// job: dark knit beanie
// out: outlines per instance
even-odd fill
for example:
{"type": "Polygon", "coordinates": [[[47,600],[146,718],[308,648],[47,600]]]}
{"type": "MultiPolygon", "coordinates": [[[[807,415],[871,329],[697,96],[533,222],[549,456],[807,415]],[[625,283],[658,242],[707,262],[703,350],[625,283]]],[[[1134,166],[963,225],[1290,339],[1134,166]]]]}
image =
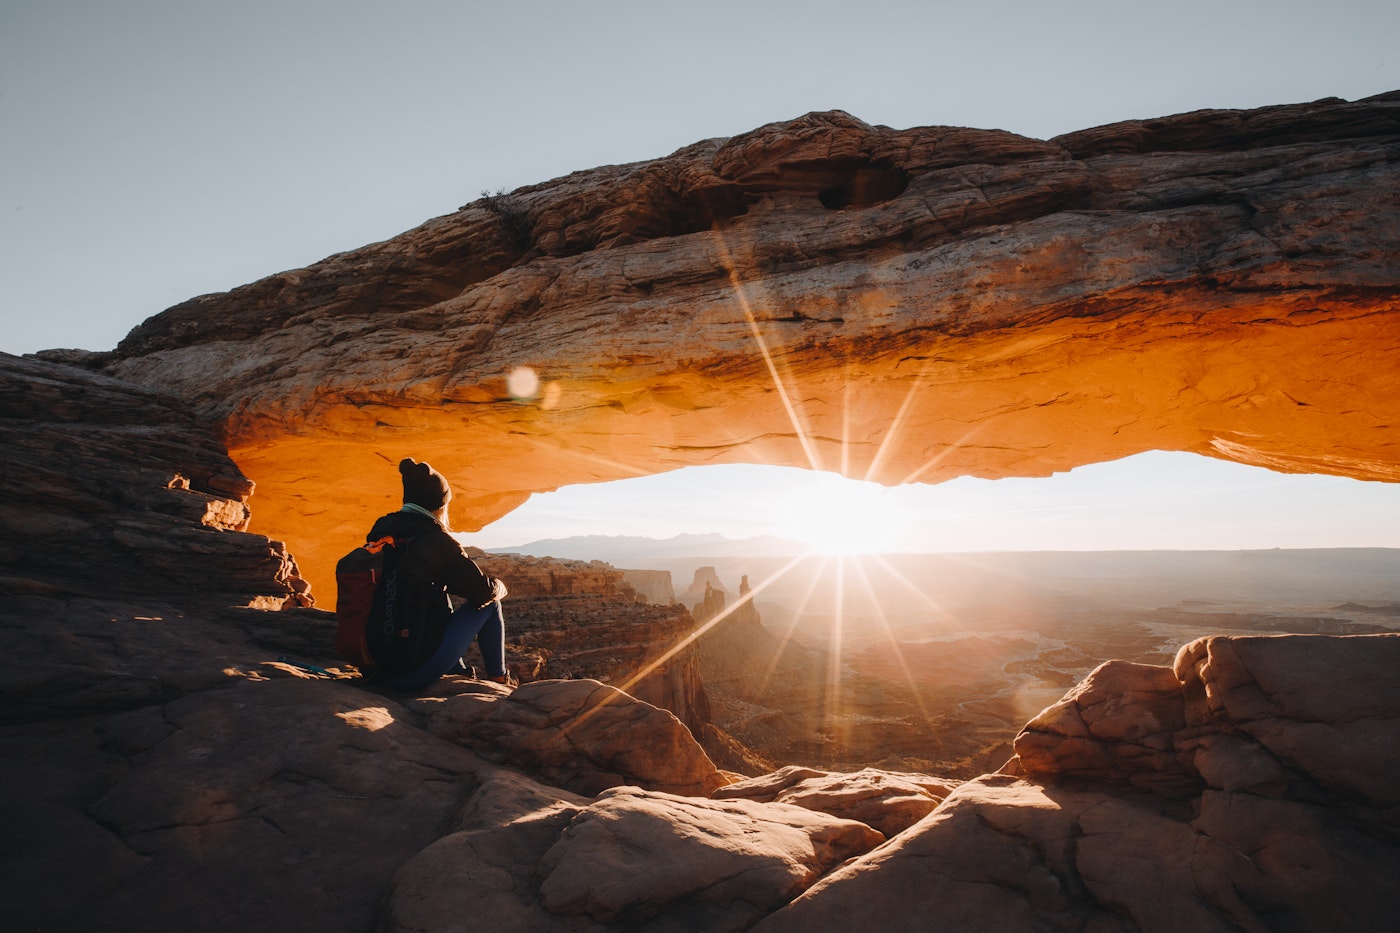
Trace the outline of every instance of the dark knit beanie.
{"type": "Polygon", "coordinates": [[[415,504],[430,511],[436,511],[444,505],[450,496],[450,488],[445,478],[426,463],[419,463],[410,458],[404,458],[399,465],[399,471],[402,476],[404,502],[415,504]]]}

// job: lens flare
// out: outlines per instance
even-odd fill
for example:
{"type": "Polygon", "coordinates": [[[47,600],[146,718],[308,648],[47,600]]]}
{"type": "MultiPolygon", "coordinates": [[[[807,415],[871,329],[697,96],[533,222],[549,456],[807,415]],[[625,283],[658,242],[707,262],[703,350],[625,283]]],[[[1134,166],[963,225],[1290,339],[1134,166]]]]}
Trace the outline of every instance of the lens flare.
{"type": "Polygon", "coordinates": [[[530,366],[518,366],[511,370],[507,377],[507,391],[512,398],[523,401],[533,400],[539,396],[541,382],[538,373],[530,366]]]}

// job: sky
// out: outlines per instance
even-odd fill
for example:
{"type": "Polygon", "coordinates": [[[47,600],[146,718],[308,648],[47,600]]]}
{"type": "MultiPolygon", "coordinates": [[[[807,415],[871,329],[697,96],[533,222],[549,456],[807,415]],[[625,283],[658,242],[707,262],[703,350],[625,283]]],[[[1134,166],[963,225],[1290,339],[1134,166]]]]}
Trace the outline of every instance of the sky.
{"type": "MultiPolygon", "coordinates": [[[[1332,96],[1354,99],[1400,88],[1400,5],[1390,0],[1178,0],[1174,2],[825,2],[488,2],[320,0],[0,0],[0,351],[22,353],[53,347],[110,348],[144,318],[197,294],[220,291],[394,235],[496,189],[510,189],[596,166],[660,157],[699,139],[731,135],[815,110],[842,109],[872,123],[901,127],[940,124],[998,128],[1041,138],[1109,122],[1207,108],[1246,108],[1332,96]]],[[[1356,483],[1351,498],[1395,519],[1390,491],[1356,483]]],[[[1148,455],[1113,468],[1159,486],[1162,463],[1148,455]]],[[[755,469],[722,478],[726,484],[780,482],[755,469]]],[[[1321,485],[1319,510],[1335,512],[1336,480],[1321,485]]],[[[1203,478],[1224,488],[1245,481],[1248,471],[1203,478]]],[[[528,508],[556,508],[561,494],[538,498],[528,508]]],[[[614,496],[644,498],[644,487],[621,488],[614,496]]],[[[651,479],[662,486],[695,479],[673,476],[651,479]]]]}
{"type": "Polygon", "coordinates": [[[482,548],[506,548],[545,539],[594,534],[633,535],[665,539],[680,533],[717,532],[736,539],[772,535],[806,543],[820,553],[862,553],[1048,550],[1239,549],[1287,547],[1400,547],[1400,484],[1363,482],[1341,477],[1285,474],[1180,452],[1153,451],[1112,463],[1091,464],[1048,478],[958,479],[935,485],[912,484],[890,488],[796,468],[732,465],[695,468],[614,483],[572,487],[533,497],[529,504],[465,539],[482,548]]]}

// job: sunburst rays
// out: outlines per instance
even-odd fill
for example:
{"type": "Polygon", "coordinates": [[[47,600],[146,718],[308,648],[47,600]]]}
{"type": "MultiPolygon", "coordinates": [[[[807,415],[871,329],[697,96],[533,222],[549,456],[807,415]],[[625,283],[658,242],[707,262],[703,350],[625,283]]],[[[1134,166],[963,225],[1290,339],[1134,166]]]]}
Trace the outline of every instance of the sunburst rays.
{"type": "MultiPolygon", "coordinates": [[[[767,664],[757,687],[758,694],[765,692],[772,678],[778,674],[780,665],[797,632],[800,622],[817,589],[814,577],[802,594],[796,607],[779,637],[777,646],[767,664]]],[[[831,558],[827,558],[823,560],[815,576],[820,576],[824,571],[831,558]]],[[[813,555],[809,552],[800,558],[804,561],[813,560],[813,555]]]]}
{"type": "Polygon", "coordinates": [[[749,333],[763,361],[810,468],[814,470],[822,469],[820,459],[802,418],[789,390],[788,381],[780,370],[780,358],[771,351],[755,316],[747,292],[747,287],[734,260],[732,251],[722,231],[718,232],[717,243],[735,301],[747,325],[749,333]]]}
{"type": "MultiPolygon", "coordinates": [[[[826,646],[826,662],[819,688],[822,706],[821,732],[841,743],[842,731],[849,720],[845,691],[850,678],[846,654],[847,586],[859,586],[875,609],[878,633],[893,653],[896,664],[926,724],[932,725],[933,717],[919,689],[916,677],[902,650],[897,632],[882,608],[864,564],[845,555],[824,557],[809,578],[789,623],[778,635],[776,646],[757,687],[761,692],[778,673],[783,655],[789,650],[803,616],[826,582],[835,587],[829,595],[831,627],[826,646]]],[[[761,325],[749,284],[735,258],[735,250],[721,231],[714,238],[725,270],[732,298],[756,352],[761,359],[807,466],[814,470],[826,469],[798,386],[781,344],[771,341],[761,325]]],[[[659,654],[619,686],[625,693],[693,646],[699,639],[798,567],[816,559],[811,549],[764,578],[720,613],[697,626],[691,633],[659,654]]],[[[908,387],[899,407],[862,474],[867,481],[875,478],[901,442],[904,428],[920,399],[925,377],[919,373],[908,387]]],[[[840,392],[839,472],[850,477],[855,469],[853,433],[854,396],[859,390],[848,367],[840,392]]],[[[882,561],[883,569],[904,588],[919,594],[935,617],[946,618],[948,614],[894,567],[882,561]]],[[[919,470],[919,475],[937,465],[930,461],[919,470]]]]}
{"type": "MultiPolygon", "coordinates": [[[[700,624],[683,638],[649,661],[624,682],[615,686],[624,694],[629,693],[638,684],[663,667],[675,657],[693,646],[701,637],[734,614],[738,609],[752,601],[763,591],[777,582],[809,556],[804,554],[793,558],[771,576],[763,579],[747,593],[713,617],[700,624]]],[[[608,698],[564,724],[563,731],[567,733],[580,728],[613,700],[608,698]]]]}
{"type": "MultiPolygon", "coordinates": [[[[883,585],[892,585],[917,597],[922,608],[921,631],[931,628],[952,631],[961,628],[954,614],[883,556],[816,555],[815,545],[762,579],[725,609],[655,656],[618,687],[625,693],[696,645],[697,641],[800,567],[809,573],[797,596],[797,609],[776,635],[771,658],[767,658],[754,689],[762,695],[775,677],[782,676],[784,656],[792,649],[804,616],[828,616],[830,624],[822,670],[809,672],[817,678],[812,686],[820,700],[821,721],[817,727],[830,755],[839,757],[859,698],[851,693],[856,684],[871,683],[854,672],[848,651],[849,607],[853,594],[873,609],[874,639],[898,673],[895,687],[908,691],[926,727],[932,730],[938,718],[920,688],[920,679],[908,657],[900,630],[885,611],[880,592],[869,571],[879,569],[883,585]],[[830,606],[812,605],[829,599],[830,606]]],[[[764,367],[802,457],[810,470],[828,470],[818,445],[825,435],[839,437],[838,470],[844,476],[877,482],[889,474],[891,464],[906,460],[907,429],[917,418],[921,406],[931,402],[928,370],[912,373],[896,411],[884,428],[873,453],[857,439],[856,412],[864,399],[852,366],[847,365],[839,392],[840,405],[838,430],[813,430],[822,421],[807,410],[800,383],[782,341],[766,330],[761,308],[768,306],[736,260],[736,250],[721,230],[714,237],[737,315],[735,323],[743,327],[764,367]]],[[[894,485],[917,481],[938,470],[950,455],[973,439],[981,427],[973,426],[910,469],[894,485]]],[[[597,706],[570,726],[575,728],[597,711],[597,706]]],[[[604,461],[608,465],[625,471],[626,465],[604,461]]],[[[803,317],[795,313],[783,326],[803,317]]]]}

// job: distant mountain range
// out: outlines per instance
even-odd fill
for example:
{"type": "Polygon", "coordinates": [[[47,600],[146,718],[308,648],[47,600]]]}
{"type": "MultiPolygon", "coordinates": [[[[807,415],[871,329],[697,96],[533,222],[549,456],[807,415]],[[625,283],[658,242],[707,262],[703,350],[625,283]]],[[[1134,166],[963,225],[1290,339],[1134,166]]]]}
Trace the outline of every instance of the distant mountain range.
{"type": "Polygon", "coordinates": [[[584,535],[558,539],[546,539],[515,546],[489,549],[495,553],[513,553],[535,556],[582,560],[601,560],[623,568],[660,561],[696,557],[787,557],[803,553],[807,549],[801,542],[769,536],[734,539],[715,533],[702,534],[682,534],[668,539],[657,539],[641,536],[584,535]]]}
{"type": "MultiPolygon", "coordinates": [[[[906,580],[918,581],[918,589],[935,584],[942,590],[989,574],[1026,581],[1104,585],[1120,583],[1132,586],[1152,580],[1187,597],[1208,591],[1215,596],[1230,592],[1256,599],[1316,588],[1317,584],[1339,585],[1338,596],[1368,599],[1400,597],[1400,548],[1325,548],[1321,549],[1053,551],[947,554],[891,554],[867,564],[898,568],[906,580]]],[[[666,569],[675,572],[677,587],[686,586],[696,566],[715,565],[728,585],[736,584],[740,574],[753,574],[755,581],[785,565],[788,559],[806,551],[801,542],[770,536],[734,539],[716,533],[680,535],[666,539],[632,536],[592,535],[540,540],[512,547],[490,549],[495,552],[583,560],[601,560],[623,569],[666,569]]]]}

